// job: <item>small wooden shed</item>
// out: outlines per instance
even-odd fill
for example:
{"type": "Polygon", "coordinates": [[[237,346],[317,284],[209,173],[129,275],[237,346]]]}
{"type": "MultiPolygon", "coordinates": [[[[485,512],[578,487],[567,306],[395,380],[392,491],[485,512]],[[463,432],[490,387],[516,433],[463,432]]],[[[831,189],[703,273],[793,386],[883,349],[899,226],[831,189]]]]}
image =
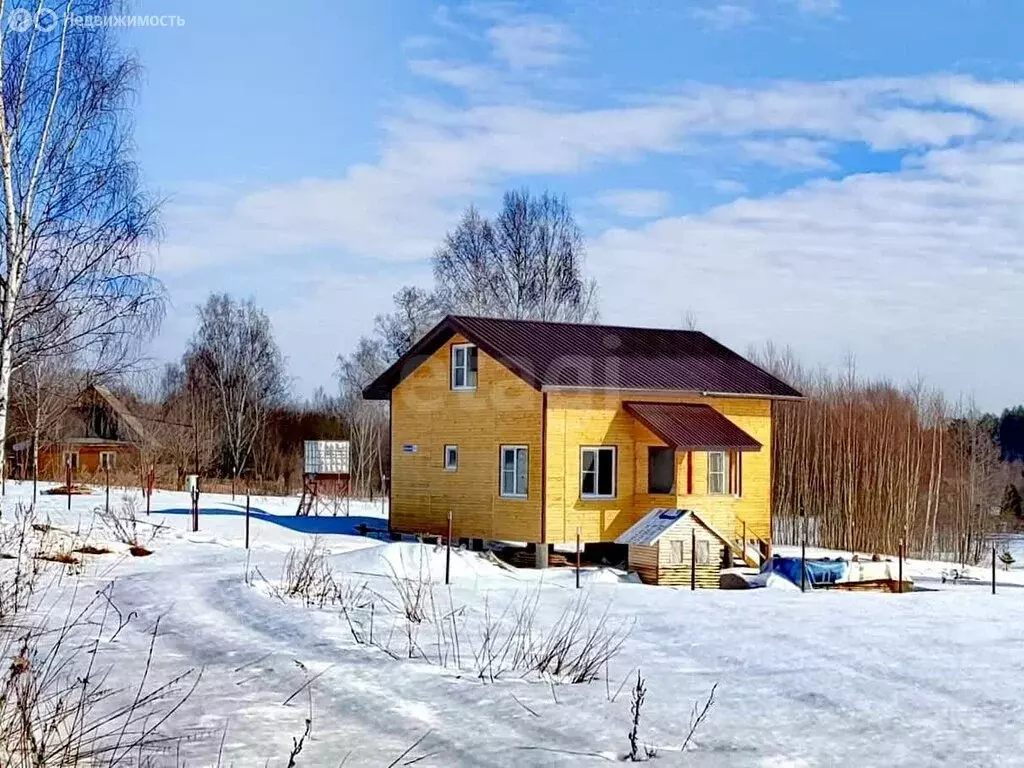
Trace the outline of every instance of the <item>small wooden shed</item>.
{"type": "Polygon", "coordinates": [[[693,510],[681,509],[655,508],[619,537],[615,543],[628,545],[628,569],[637,572],[642,582],[650,584],[689,586],[691,582],[691,563],[695,563],[696,585],[702,588],[719,588],[720,573],[731,553],[731,548],[727,539],[706,522],[693,510]]]}

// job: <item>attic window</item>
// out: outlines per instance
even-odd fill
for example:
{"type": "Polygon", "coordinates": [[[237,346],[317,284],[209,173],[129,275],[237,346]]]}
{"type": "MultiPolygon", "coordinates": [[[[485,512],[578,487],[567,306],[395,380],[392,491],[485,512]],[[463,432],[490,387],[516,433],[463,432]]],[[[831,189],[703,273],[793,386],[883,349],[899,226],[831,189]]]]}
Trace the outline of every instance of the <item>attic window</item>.
{"type": "Polygon", "coordinates": [[[451,389],[456,390],[476,390],[477,382],[478,351],[476,346],[471,344],[458,344],[451,347],[451,389]]]}

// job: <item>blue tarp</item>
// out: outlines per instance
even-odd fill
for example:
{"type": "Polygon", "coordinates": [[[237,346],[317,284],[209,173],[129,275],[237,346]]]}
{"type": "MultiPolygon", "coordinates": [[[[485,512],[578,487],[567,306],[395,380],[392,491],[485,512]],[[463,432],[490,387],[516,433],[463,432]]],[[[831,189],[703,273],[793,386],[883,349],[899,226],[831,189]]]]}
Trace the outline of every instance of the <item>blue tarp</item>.
{"type": "MultiPolygon", "coordinates": [[[[809,559],[805,561],[807,585],[813,586],[833,584],[845,576],[848,566],[848,561],[839,559],[809,559]]],[[[785,557],[775,556],[764,564],[762,572],[771,571],[780,575],[799,586],[801,582],[801,557],[785,557]]]]}

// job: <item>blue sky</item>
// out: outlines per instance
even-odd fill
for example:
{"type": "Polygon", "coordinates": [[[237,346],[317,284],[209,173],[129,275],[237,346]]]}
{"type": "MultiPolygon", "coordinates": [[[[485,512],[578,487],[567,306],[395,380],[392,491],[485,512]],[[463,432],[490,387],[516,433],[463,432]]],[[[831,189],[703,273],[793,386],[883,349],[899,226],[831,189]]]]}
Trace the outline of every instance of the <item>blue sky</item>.
{"type": "Polygon", "coordinates": [[[212,289],[253,297],[269,310],[301,393],[332,386],[333,360],[369,328],[401,284],[429,282],[429,253],[469,202],[491,211],[506,188],[523,184],[567,194],[588,237],[589,267],[600,283],[603,320],[625,324],[678,325],[689,312],[705,330],[740,351],[768,340],[793,347],[807,365],[836,367],[852,356],[860,372],[902,381],[916,377],[991,409],[1022,401],[1018,329],[1024,326],[1024,91],[1018,41],[1024,7],[1014,2],[931,0],[565,0],[545,3],[305,2],[146,0],[140,11],[180,15],[185,25],[125,32],[145,68],[135,132],[146,180],[167,202],[157,268],[174,301],[156,353],[175,358],[192,329],[194,306],[212,289]]]}

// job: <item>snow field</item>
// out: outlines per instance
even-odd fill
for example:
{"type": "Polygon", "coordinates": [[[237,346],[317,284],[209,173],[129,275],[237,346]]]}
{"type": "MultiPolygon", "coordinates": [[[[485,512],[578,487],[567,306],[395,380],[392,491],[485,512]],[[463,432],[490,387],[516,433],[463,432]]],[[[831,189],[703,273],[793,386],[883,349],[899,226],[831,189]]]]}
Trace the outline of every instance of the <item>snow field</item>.
{"type": "MultiPolygon", "coordinates": [[[[630,583],[609,569],[588,569],[578,594],[571,568],[539,572],[504,568],[473,552],[452,551],[452,586],[443,585],[444,550],[332,533],[316,537],[333,580],[354,589],[363,584],[374,606],[374,643],[354,639],[352,626],[368,636],[367,608],[327,602],[320,608],[280,593],[289,551],[310,547],[312,536],[277,524],[269,517],[251,520],[251,550],[243,549],[244,523],[237,498],[205,496],[199,533],[190,533],[187,514],[187,494],[157,492],[147,524],[155,533],[152,556],[85,555],[77,576],[61,577],[71,601],[72,584],[81,597],[109,584],[121,611],[138,615],[99,655],[116,684],[137,681],[155,621],[160,619],[151,678],[163,681],[192,668],[203,674],[196,692],[166,725],[184,740],[156,760],[155,765],[283,765],[310,712],[314,721],[297,766],[387,765],[408,749],[417,766],[602,765],[616,760],[628,750],[629,688],[638,668],[648,681],[639,737],[658,749],[657,766],[1024,765],[1021,639],[1024,635],[1024,590],[1012,588],[1022,573],[1000,571],[1000,594],[963,584],[906,595],[792,592],[772,589],[725,592],[656,588],[630,583]],[[539,642],[585,599],[587,628],[606,615],[605,626],[631,630],[596,682],[572,685],[554,675],[509,673],[482,682],[471,650],[490,617],[532,616],[539,642]],[[428,572],[434,609],[418,623],[413,659],[408,658],[407,622],[395,582],[419,584],[428,572]],[[679,754],[694,702],[703,700],[717,682],[716,703],[690,751],[679,754]],[[453,664],[451,616],[458,613],[462,662],[453,664]],[[447,637],[448,664],[436,661],[440,637],[447,637]]],[[[73,499],[70,515],[63,497],[41,497],[37,516],[60,528],[68,541],[112,542],[91,511],[104,500],[101,494],[73,499]]],[[[942,565],[909,563],[906,571],[920,583],[939,588],[942,565]]],[[[252,505],[271,515],[293,515],[295,499],[258,499],[252,505]]],[[[352,504],[353,519],[382,521],[378,504],[352,504]]],[[[28,489],[9,482],[3,518],[28,489]]],[[[971,570],[984,580],[985,566],[971,570]]]]}

